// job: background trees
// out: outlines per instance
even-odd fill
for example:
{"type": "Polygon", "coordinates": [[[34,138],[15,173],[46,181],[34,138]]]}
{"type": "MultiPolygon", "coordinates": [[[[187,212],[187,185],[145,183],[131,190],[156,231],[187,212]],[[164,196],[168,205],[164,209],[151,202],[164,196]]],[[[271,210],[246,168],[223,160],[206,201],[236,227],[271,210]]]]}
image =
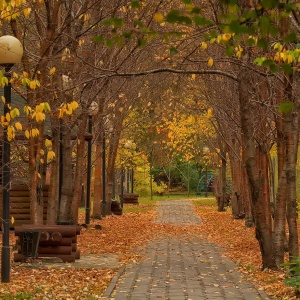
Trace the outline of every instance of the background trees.
{"type": "Polygon", "coordinates": [[[121,138],[135,141],[138,150],[147,157],[151,172],[157,165],[165,170],[169,188],[171,184],[171,166],[180,159],[187,164],[185,176],[188,190],[190,160],[200,165],[204,147],[215,153],[220,167],[219,210],[223,211],[226,194],[226,176],[229,158],[232,181],[232,195],[233,215],[237,218],[246,217],[247,225],[255,224],[257,238],[261,248],[263,267],[276,268],[283,262],[286,223],[289,231],[289,253],[291,258],[298,255],[296,184],[296,164],[298,145],[298,68],[299,60],[298,33],[299,4],[293,2],[283,3],[275,0],[249,1],[212,1],[205,3],[198,1],[161,1],[157,3],[143,3],[139,1],[96,1],[60,1],[30,1],[23,3],[3,2],[3,33],[15,34],[24,43],[23,76],[14,78],[16,90],[26,101],[25,117],[28,122],[25,132],[28,142],[26,157],[29,168],[29,182],[34,223],[42,222],[43,202],[36,192],[45,181],[43,169],[47,163],[51,166],[50,199],[48,206],[48,223],[61,222],[76,222],[84,171],[86,136],[89,105],[95,100],[98,105],[98,114],[94,117],[95,155],[95,216],[101,215],[101,156],[104,141],[108,140],[107,176],[108,180],[107,198],[108,202],[106,213],[110,213],[111,190],[114,169],[121,138]],[[274,195],[273,168],[269,153],[275,143],[277,147],[278,163],[278,189],[274,195]],[[50,116],[51,124],[44,121],[46,113],[50,116]],[[49,126],[52,132],[46,135],[49,126]]]}

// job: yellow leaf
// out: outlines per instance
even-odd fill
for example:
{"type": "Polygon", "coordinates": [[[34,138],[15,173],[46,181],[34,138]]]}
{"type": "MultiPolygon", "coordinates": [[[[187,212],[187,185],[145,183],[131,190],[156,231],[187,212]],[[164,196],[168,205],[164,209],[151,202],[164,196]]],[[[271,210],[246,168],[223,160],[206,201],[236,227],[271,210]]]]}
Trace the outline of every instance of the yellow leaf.
{"type": "Polygon", "coordinates": [[[30,134],[29,130],[25,130],[25,135],[28,140],[30,138],[30,134]]]}
{"type": "Polygon", "coordinates": [[[157,23],[161,23],[163,20],[164,19],[162,14],[161,13],[157,13],[154,15],[154,19],[157,23]]]}
{"type": "Polygon", "coordinates": [[[280,62],[281,58],[280,57],[280,53],[278,52],[276,52],[273,59],[278,62],[280,62]]]}
{"type": "Polygon", "coordinates": [[[6,113],[6,115],[5,116],[7,121],[10,122],[11,118],[10,113],[6,113]]]}
{"type": "Polygon", "coordinates": [[[25,17],[28,17],[31,11],[31,8],[25,8],[24,10],[23,8],[23,13],[25,17]]]}
{"type": "Polygon", "coordinates": [[[2,99],[3,104],[5,104],[6,100],[4,96],[1,96],[1,101],[2,99]]]}
{"type": "Polygon", "coordinates": [[[52,75],[55,73],[56,69],[55,67],[54,67],[50,69],[49,74],[52,75]]]}
{"type": "Polygon", "coordinates": [[[40,103],[40,104],[36,106],[35,110],[38,112],[42,112],[44,108],[44,104],[42,103],[40,103]]]}
{"type": "Polygon", "coordinates": [[[13,119],[19,116],[20,116],[20,114],[19,109],[15,108],[11,110],[10,113],[11,119],[13,119]]]}
{"type": "Polygon", "coordinates": [[[44,156],[42,155],[44,155],[44,150],[42,148],[40,151],[40,155],[44,156]]]}
{"type": "Polygon", "coordinates": [[[64,111],[62,109],[58,109],[58,118],[62,118],[63,116],[64,111]]]}
{"type": "Polygon", "coordinates": [[[49,151],[47,154],[47,161],[50,161],[54,159],[55,158],[55,154],[54,151],[49,151]]]}
{"type": "Polygon", "coordinates": [[[37,173],[38,178],[41,179],[41,174],[39,173],[37,173]]]}
{"type": "Polygon", "coordinates": [[[32,110],[30,106],[24,106],[24,112],[25,112],[28,117],[29,115],[30,114],[32,110]]]}
{"type": "Polygon", "coordinates": [[[16,129],[21,131],[22,129],[22,124],[20,122],[16,122],[14,125],[16,129]]]}
{"type": "Polygon", "coordinates": [[[24,77],[28,77],[30,75],[25,71],[23,71],[23,75],[24,77]]]}
{"type": "Polygon", "coordinates": [[[69,105],[69,106],[72,110],[76,110],[78,107],[78,102],[74,101],[72,101],[69,105]]]}
{"type": "Polygon", "coordinates": [[[7,131],[7,135],[8,141],[12,141],[14,139],[15,135],[15,131],[13,127],[12,126],[8,126],[7,131]]]}
{"type": "Polygon", "coordinates": [[[72,110],[70,109],[66,110],[65,112],[67,115],[71,115],[72,114],[72,110]]]}
{"type": "Polygon", "coordinates": [[[36,82],[34,79],[32,82],[31,80],[29,85],[30,89],[34,89],[32,90],[36,89],[36,82]]]}
{"type": "Polygon", "coordinates": [[[39,130],[37,128],[33,128],[31,131],[31,136],[34,137],[38,136],[39,134],[39,130]]]}
{"type": "Polygon", "coordinates": [[[207,48],[207,43],[206,42],[202,42],[201,44],[201,48],[204,50],[208,49],[207,48]]]}
{"type": "Polygon", "coordinates": [[[11,224],[14,224],[15,220],[13,216],[11,218],[11,224]]]}
{"type": "Polygon", "coordinates": [[[274,46],[275,51],[277,49],[279,50],[277,51],[281,51],[283,48],[283,46],[279,43],[275,43],[274,46]]]}
{"type": "Polygon", "coordinates": [[[227,41],[231,39],[232,35],[230,33],[226,33],[222,35],[222,39],[223,41],[227,41]]]}
{"type": "Polygon", "coordinates": [[[196,74],[192,74],[192,80],[195,80],[196,76],[196,74]]]}
{"type": "Polygon", "coordinates": [[[219,35],[216,40],[217,40],[218,45],[222,40],[222,36],[220,35],[219,35]]]}
{"type": "Polygon", "coordinates": [[[242,51],[237,51],[236,53],[236,57],[239,58],[241,58],[242,54],[242,51]]]}
{"type": "Polygon", "coordinates": [[[207,113],[207,117],[210,118],[212,115],[212,109],[208,109],[207,113]]]}
{"type": "Polygon", "coordinates": [[[45,121],[45,117],[46,118],[44,113],[40,112],[37,112],[36,115],[36,120],[37,122],[41,122],[45,121]]]}
{"type": "Polygon", "coordinates": [[[208,66],[211,67],[212,67],[214,62],[212,57],[210,57],[208,61],[208,66]]]}
{"type": "Polygon", "coordinates": [[[45,142],[45,146],[48,148],[52,146],[52,141],[48,139],[46,139],[45,142]]]}

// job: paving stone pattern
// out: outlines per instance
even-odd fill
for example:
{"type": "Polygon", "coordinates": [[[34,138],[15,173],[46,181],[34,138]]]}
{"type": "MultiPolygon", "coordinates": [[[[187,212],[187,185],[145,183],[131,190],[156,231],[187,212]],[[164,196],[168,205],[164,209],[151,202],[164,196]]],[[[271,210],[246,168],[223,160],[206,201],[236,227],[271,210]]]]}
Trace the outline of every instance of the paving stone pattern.
{"type": "MultiPolygon", "coordinates": [[[[223,255],[222,251],[218,246],[200,239],[201,238],[195,236],[194,238],[182,236],[180,237],[170,237],[153,241],[147,246],[144,259],[137,263],[129,265],[122,269],[117,276],[112,282],[104,295],[106,299],[125,300],[151,300],[155,299],[168,300],[197,300],[204,299],[215,300],[219,299],[244,300],[269,299],[265,293],[256,289],[253,285],[246,281],[238,271],[236,265],[223,255]]],[[[159,214],[157,222],[181,225],[185,224],[194,224],[200,222],[200,218],[195,215],[192,205],[189,201],[176,201],[159,202],[157,209],[159,214]]]]}
{"type": "Polygon", "coordinates": [[[157,223],[166,224],[184,225],[193,224],[199,223],[201,220],[195,213],[191,202],[187,200],[177,200],[175,201],[169,201],[159,202],[157,209],[158,216],[156,220],[157,223]]]}

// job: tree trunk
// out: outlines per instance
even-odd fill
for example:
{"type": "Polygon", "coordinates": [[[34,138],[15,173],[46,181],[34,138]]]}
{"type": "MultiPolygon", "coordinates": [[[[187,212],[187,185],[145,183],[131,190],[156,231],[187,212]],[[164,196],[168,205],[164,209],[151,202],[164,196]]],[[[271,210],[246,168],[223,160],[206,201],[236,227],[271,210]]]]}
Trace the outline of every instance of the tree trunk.
{"type": "MultiPolygon", "coordinates": [[[[101,219],[102,199],[103,190],[102,187],[102,169],[103,165],[102,158],[103,138],[102,134],[99,133],[103,131],[103,127],[104,122],[103,121],[103,117],[98,120],[100,121],[98,127],[99,132],[95,140],[96,145],[94,146],[96,147],[95,154],[95,160],[94,183],[94,190],[93,205],[93,209],[92,218],[97,219],[101,219]]],[[[98,115],[103,115],[104,99],[101,98],[98,102],[98,109],[99,107],[98,115]]]]}
{"type": "Polygon", "coordinates": [[[63,179],[61,190],[61,197],[60,202],[58,222],[61,223],[73,223],[71,208],[72,199],[73,195],[73,181],[72,158],[71,132],[69,125],[65,120],[62,120],[62,159],[63,161],[59,163],[62,165],[62,169],[63,179]]]}
{"type": "Polygon", "coordinates": [[[244,135],[244,139],[246,143],[245,148],[245,157],[246,169],[248,176],[251,189],[251,196],[256,227],[256,237],[259,243],[262,259],[262,264],[263,268],[277,269],[275,261],[274,249],[272,235],[272,229],[270,220],[271,216],[269,214],[270,210],[268,207],[269,203],[266,203],[263,192],[263,182],[262,173],[257,164],[256,153],[256,146],[254,138],[254,133],[253,122],[251,114],[251,108],[249,92],[248,91],[250,79],[248,72],[244,69],[239,78],[239,95],[242,131],[244,135]]]}
{"type": "Polygon", "coordinates": [[[247,188],[245,188],[243,193],[245,206],[245,226],[248,227],[252,227],[256,224],[255,223],[253,212],[253,208],[251,198],[251,189],[250,187],[247,173],[246,168],[243,167],[243,178],[242,176],[243,182],[243,186],[247,188]]]}
{"type": "Polygon", "coordinates": [[[274,206],[274,242],[276,262],[279,267],[284,261],[285,244],[286,236],[286,216],[287,194],[287,180],[286,173],[284,169],[284,165],[286,154],[286,147],[284,139],[283,126],[283,121],[281,117],[274,119],[276,120],[277,140],[277,146],[278,168],[278,186],[274,206]]]}
{"type": "Polygon", "coordinates": [[[107,214],[111,214],[111,206],[113,189],[115,164],[117,155],[117,151],[119,146],[119,142],[122,128],[122,116],[120,115],[115,118],[119,120],[114,122],[114,126],[111,134],[110,135],[110,139],[108,155],[107,172],[107,204],[107,208],[106,212],[107,214]]]}
{"type": "Polygon", "coordinates": [[[299,256],[298,241],[297,219],[298,219],[297,205],[296,192],[296,165],[297,159],[298,139],[299,135],[298,128],[298,118],[297,113],[289,112],[284,115],[284,119],[287,145],[286,165],[287,191],[287,220],[289,231],[289,256],[290,260],[292,260],[299,256]]]}
{"type": "Polygon", "coordinates": [[[43,224],[43,204],[42,185],[43,183],[42,174],[38,173],[41,171],[41,149],[43,149],[43,124],[38,125],[39,133],[37,138],[31,137],[29,140],[29,163],[30,183],[29,187],[30,201],[31,216],[31,220],[33,224],[43,224]]]}
{"type": "Polygon", "coordinates": [[[220,188],[221,192],[220,199],[218,205],[218,210],[219,212],[223,212],[225,210],[224,208],[226,200],[226,155],[225,153],[225,158],[222,158],[221,171],[220,181],[221,185],[220,188]]]}
{"type": "Polygon", "coordinates": [[[103,165],[102,160],[102,140],[98,139],[96,141],[96,159],[95,163],[94,182],[94,192],[93,205],[93,209],[92,218],[97,219],[101,219],[101,211],[102,191],[102,169],[103,165]]]}
{"type": "Polygon", "coordinates": [[[80,205],[81,199],[82,188],[82,184],[84,176],[84,171],[85,147],[85,136],[87,121],[86,123],[87,117],[83,116],[82,120],[80,120],[79,130],[78,134],[77,151],[76,162],[76,166],[74,180],[74,189],[72,202],[71,206],[72,218],[74,224],[78,223],[78,210],[80,205]]]}
{"type": "Polygon", "coordinates": [[[52,149],[56,155],[55,159],[51,163],[51,173],[49,190],[48,194],[47,213],[47,225],[51,225],[56,224],[58,215],[59,193],[59,144],[60,146],[59,135],[60,130],[59,127],[59,121],[56,117],[52,119],[52,149]]]}
{"type": "Polygon", "coordinates": [[[244,200],[243,189],[246,190],[247,186],[243,186],[243,171],[240,159],[235,156],[235,154],[230,155],[231,158],[230,159],[231,169],[232,187],[231,204],[233,217],[236,219],[240,219],[245,217],[245,207],[244,200]]]}

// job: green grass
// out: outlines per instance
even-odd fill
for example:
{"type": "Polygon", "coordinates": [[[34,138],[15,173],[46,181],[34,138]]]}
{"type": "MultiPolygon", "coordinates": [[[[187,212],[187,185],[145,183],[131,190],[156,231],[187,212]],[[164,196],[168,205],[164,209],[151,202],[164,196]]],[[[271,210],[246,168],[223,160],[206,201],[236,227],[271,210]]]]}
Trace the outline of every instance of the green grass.
{"type": "Polygon", "coordinates": [[[149,197],[139,197],[139,205],[133,204],[124,204],[123,208],[123,212],[126,213],[130,212],[139,213],[145,213],[151,211],[154,207],[158,201],[179,200],[190,199],[194,199],[193,203],[196,205],[205,206],[216,206],[216,201],[213,195],[209,195],[210,198],[202,196],[196,195],[190,195],[190,197],[189,197],[185,194],[173,194],[169,196],[166,195],[162,196],[153,196],[153,200],[149,197]]]}
{"type": "MultiPolygon", "coordinates": [[[[209,199],[206,197],[203,196],[205,195],[199,196],[200,195],[190,194],[189,196],[185,193],[176,193],[178,194],[173,193],[168,196],[169,195],[157,196],[153,196],[153,199],[150,199],[150,197],[139,197],[139,202],[140,204],[144,204],[155,205],[157,201],[180,200],[187,199],[209,199]]],[[[209,192],[208,197],[215,197],[210,193],[209,192]]]]}
{"type": "Polygon", "coordinates": [[[210,197],[212,198],[204,198],[194,201],[193,202],[194,205],[199,206],[215,206],[217,205],[216,200],[217,199],[210,197]]]}

